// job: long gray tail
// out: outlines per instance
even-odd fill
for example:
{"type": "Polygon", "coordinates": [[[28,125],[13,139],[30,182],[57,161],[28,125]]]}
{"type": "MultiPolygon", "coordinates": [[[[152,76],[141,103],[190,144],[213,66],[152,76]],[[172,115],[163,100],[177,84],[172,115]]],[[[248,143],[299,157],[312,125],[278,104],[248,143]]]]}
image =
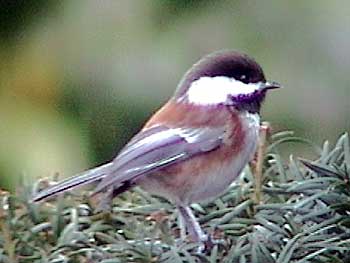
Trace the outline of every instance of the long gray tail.
{"type": "Polygon", "coordinates": [[[48,198],[55,195],[61,194],[72,189],[94,182],[101,179],[106,175],[107,175],[110,170],[112,163],[108,163],[95,168],[94,168],[72,177],[66,179],[46,189],[41,191],[34,196],[32,200],[33,202],[37,202],[48,198]]]}

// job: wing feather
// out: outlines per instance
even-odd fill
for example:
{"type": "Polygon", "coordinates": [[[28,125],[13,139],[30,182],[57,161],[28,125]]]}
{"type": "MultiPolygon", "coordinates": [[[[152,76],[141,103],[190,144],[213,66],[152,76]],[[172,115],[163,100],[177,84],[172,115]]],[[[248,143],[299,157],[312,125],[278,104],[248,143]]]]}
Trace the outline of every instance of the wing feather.
{"type": "Polygon", "coordinates": [[[138,134],[138,138],[134,138],[120,153],[114,160],[114,165],[109,175],[103,178],[95,190],[95,194],[110,186],[117,187],[127,181],[133,182],[140,177],[168,166],[187,159],[194,155],[210,151],[220,146],[225,132],[225,127],[211,128],[169,128],[165,126],[154,126],[138,134]]]}
{"type": "Polygon", "coordinates": [[[111,186],[115,189],[127,183],[131,185],[138,178],[173,164],[186,160],[194,155],[212,151],[221,145],[225,131],[224,127],[212,128],[170,128],[164,125],[157,125],[142,131],[135,136],[122,150],[115,159],[111,162],[84,172],[76,176],[71,177],[38,193],[34,196],[33,201],[40,201],[50,197],[93,182],[100,181],[99,185],[95,188],[95,193],[102,191],[106,188],[111,186]]]}

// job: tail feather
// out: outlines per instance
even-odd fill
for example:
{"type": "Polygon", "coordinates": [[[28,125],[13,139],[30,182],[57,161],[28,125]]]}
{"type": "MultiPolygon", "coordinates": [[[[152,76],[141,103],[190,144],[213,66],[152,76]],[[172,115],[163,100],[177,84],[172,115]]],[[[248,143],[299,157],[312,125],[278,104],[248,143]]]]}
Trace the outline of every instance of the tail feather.
{"type": "Polygon", "coordinates": [[[83,173],[66,179],[46,189],[41,191],[34,196],[32,200],[34,202],[38,202],[42,200],[46,199],[55,195],[61,194],[72,189],[97,181],[101,179],[106,175],[107,175],[110,170],[112,163],[108,163],[92,169],[84,172],[83,173]]]}

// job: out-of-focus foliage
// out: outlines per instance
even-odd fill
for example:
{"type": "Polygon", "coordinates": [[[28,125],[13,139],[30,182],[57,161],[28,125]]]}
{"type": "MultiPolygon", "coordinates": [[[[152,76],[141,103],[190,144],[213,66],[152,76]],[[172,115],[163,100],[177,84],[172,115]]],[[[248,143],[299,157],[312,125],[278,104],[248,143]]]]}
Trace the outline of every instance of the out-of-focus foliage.
{"type": "Polygon", "coordinates": [[[276,130],[292,129],[308,138],[319,141],[323,138],[335,138],[342,130],[349,130],[349,90],[348,86],[350,31],[349,3],[345,1],[260,1],[190,0],[99,1],[89,0],[65,1],[15,1],[5,0],[0,3],[0,173],[1,187],[10,188],[19,176],[40,177],[58,173],[66,176],[111,159],[125,142],[140,128],[145,120],[171,95],[183,73],[202,56],[215,50],[231,48],[240,50],[249,54],[262,64],[268,79],[279,81],[286,89],[270,94],[263,108],[263,118],[272,122],[276,130]]]}
{"type": "Polygon", "coordinates": [[[40,20],[40,18],[45,17],[50,11],[52,12],[55,7],[55,1],[49,0],[19,0],[15,1],[7,0],[2,0],[0,3],[0,37],[2,41],[2,44],[9,44],[6,42],[14,42],[21,33],[26,31],[28,26],[29,25],[34,22],[40,20]]]}
{"type": "Polygon", "coordinates": [[[27,201],[41,186],[37,184],[19,190],[17,196],[1,193],[0,222],[0,262],[105,262],[238,262],[267,263],[350,262],[350,226],[349,222],[350,180],[350,147],[348,133],[341,136],[333,148],[326,141],[322,148],[313,146],[318,159],[312,162],[304,160],[300,162],[291,156],[288,163],[283,162],[278,152],[282,143],[304,141],[288,132],[274,134],[264,161],[262,187],[263,191],[259,203],[254,203],[252,197],[256,188],[253,175],[248,167],[239,180],[232,185],[227,192],[213,202],[191,205],[198,219],[207,232],[217,239],[217,243],[205,253],[197,253],[198,245],[186,240],[179,240],[179,226],[176,212],[171,205],[164,200],[152,197],[138,188],[123,194],[116,198],[111,213],[94,214],[91,200],[85,196],[70,194],[58,198],[53,202],[34,204],[27,201]]]}

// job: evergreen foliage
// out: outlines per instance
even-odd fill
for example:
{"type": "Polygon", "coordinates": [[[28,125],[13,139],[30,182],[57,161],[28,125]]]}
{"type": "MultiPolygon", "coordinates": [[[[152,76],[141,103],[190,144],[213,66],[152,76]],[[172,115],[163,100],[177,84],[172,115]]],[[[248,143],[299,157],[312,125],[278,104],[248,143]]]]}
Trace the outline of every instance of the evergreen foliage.
{"type": "Polygon", "coordinates": [[[318,262],[350,262],[350,147],[348,134],[342,135],[332,149],[327,141],[322,147],[312,146],[317,156],[316,160],[312,161],[290,157],[288,161],[283,161],[279,152],[280,145],[284,143],[299,142],[310,143],[294,136],[290,131],[272,135],[264,158],[262,184],[256,186],[252,170],[248,166],[241,177],[219,198],[212,202],[191,205],[202,227],[218,241],[207,253],[196,253],[197,245],[188,240],[180,241],[179,237],[181,226],[173,206],[165,200],[153,197],[137,187],[121,195],[114,200],[111,213],[93,213],[94,207],[91,200],[84,195],[68,194],[48,202],[34,204],[29,201],[33,193],[51,182],[42,181],[30,186],[21,187],[17,195],[11,195],[6,192],[0,192],[0,262],[101,262],[105,263],[118,262],[257,262],[297,263],[318,262]],[[257,189],[262,190],[257,199],[257,189]]]}

